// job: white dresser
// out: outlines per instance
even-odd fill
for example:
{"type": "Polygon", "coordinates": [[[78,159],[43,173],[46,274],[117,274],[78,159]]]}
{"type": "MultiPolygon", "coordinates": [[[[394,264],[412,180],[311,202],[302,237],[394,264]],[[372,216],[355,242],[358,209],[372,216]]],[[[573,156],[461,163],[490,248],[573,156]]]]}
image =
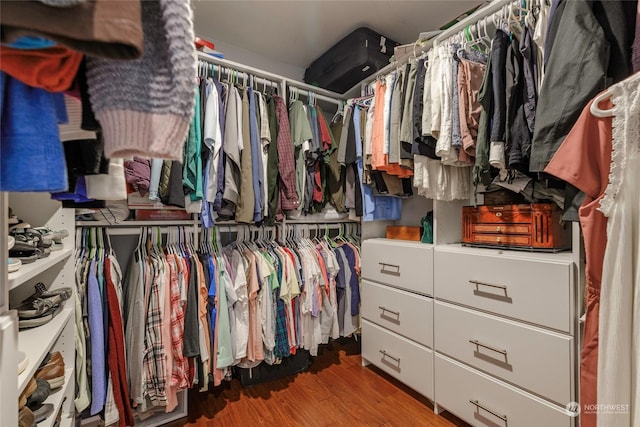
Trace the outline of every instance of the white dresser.
{"type": "Polygon", "coordinates": [[[575,420],[566,412],[566,405],[576,400],[575,307],[575,269],[571,254],[546,254],[471,248],[454,245],[438,245],[434,251],[434,300],[435,396],[438,407],[445,409],[474,426],[572,426],[575,420]]]}
{"type": "Polygon", "coordinates": [[[362,353],[363,363],[371,363],[433,401],[434,396],[433,357],[433,245],[384,239],[370,239],[363,242],[361,274],[362,353]]]}
{"type": "Polygon", "coordinates": [[[383,239],[369,239],[362,243],[362,363],[371,363],[433,401],[437,412],[445,409],[473,426],[531,426],[568,427],[577,425],[576,418],[569,415],[565,406],[577,399],[576,311],[576,266],[571,253],[547,254],[462,247],[458,244],[433,245],[383,239]]]}

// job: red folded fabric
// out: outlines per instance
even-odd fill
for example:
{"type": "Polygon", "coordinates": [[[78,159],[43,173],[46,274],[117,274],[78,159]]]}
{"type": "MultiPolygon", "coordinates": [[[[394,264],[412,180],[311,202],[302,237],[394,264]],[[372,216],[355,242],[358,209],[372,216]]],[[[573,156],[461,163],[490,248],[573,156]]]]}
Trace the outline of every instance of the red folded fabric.
{"type": "Polygon", "coordinates": [[[61,92],[70,88],[79,68],[83,55],[65,47],[59,46],[43,49],[24,50],[3,46],[0,50],[0,70],[30,86],[43,89],[52,92],[61,92]]]}

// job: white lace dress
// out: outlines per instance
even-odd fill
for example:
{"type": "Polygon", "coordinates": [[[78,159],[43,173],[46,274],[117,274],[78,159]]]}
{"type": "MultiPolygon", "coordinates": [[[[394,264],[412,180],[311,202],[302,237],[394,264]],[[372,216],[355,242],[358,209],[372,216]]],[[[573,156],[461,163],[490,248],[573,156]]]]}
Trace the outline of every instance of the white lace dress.
{"type": "Polygon", "coordinates": [[[633,78],[615,86],[613,98],[613,149],[609,183],[599,209],[608,217],[607,230],[607,243],[604,257],[599,320],[598,398],[597,419],[598,427],[640,426],[640,78],[633,78]]]}

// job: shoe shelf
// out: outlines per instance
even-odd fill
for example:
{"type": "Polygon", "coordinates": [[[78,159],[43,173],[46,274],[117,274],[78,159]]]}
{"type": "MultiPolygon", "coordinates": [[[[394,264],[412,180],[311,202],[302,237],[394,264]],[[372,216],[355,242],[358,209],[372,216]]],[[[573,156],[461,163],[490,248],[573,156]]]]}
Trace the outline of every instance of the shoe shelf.
{"type": "Polygon", "coordinates": [[[62,250],[56,251],[52,251],[48,257],[36,260],[35,262],[21,265],[19,270],[8,275],[9,290],[12,290],[17,287],[40,274],[46,271],[52,267],[68,259],[72,253],[72,248],[63,248],[62,250]]]}
{"type": "Polygon", "coordinates": [[[65,308],[50,321],[43,325],[18,332],[18,348],[26,354],[28,359],[28,365],[24,372],[18,376],[18,395],[24,390],[29,380],[35,373],[37,369],[60,335],[67,323],[72,318],[73,310],[72,306],[73,301],[66,301],[65,308]]]}
{"type": "MultiPolygon", "coordinates": [[[[54,408],[52,414],[39,424],[38,422],[38,427],[50,427],[54,425],[57,414],[63,404],[64,397],[69,395],[69,387],[73,384],[72,377],[74,374],[74,368],[65,368],[65,381],[63,386],[52,392],[44,403],[47,404],[53,404],[54,408]]],[[[65,418],[65,414],[63,411],[62,418],[63,420],[65,418]]]]}

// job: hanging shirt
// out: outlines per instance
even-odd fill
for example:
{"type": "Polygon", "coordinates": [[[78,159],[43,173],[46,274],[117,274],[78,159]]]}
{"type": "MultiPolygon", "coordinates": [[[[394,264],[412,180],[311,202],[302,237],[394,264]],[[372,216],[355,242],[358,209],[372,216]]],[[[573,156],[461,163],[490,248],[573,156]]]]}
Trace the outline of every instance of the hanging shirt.
{"type": "Polygon", "coordinates": [[[219,158],[223,144],[219,116],[219,110],[220,102],[218,90],[212,79],[208,79],[208,84],[210,91],[206,101],[206,106],[204,118],[204,143],[209,151],[209,156],[207,162],[207,168],[205,172],[207,184],[205,190],[205,200],[210,203],[214,203],[218,189],[218,176],[219,158]]]}
{"type": "Polygon", "coordinates": [[[251,162],[254,200],[253,211],[253,222],[262,222],[263,200],[263,187],[265,184],[263,176],[263,170],[265,166],[262,164],[263,158],[262,153],[263,153],[260,134],[260,130],[257,119],[258,112],[256,102],[256,98],[252,87],[248,87],[249,109],[250,134],[251,150],[251,162]]]}

